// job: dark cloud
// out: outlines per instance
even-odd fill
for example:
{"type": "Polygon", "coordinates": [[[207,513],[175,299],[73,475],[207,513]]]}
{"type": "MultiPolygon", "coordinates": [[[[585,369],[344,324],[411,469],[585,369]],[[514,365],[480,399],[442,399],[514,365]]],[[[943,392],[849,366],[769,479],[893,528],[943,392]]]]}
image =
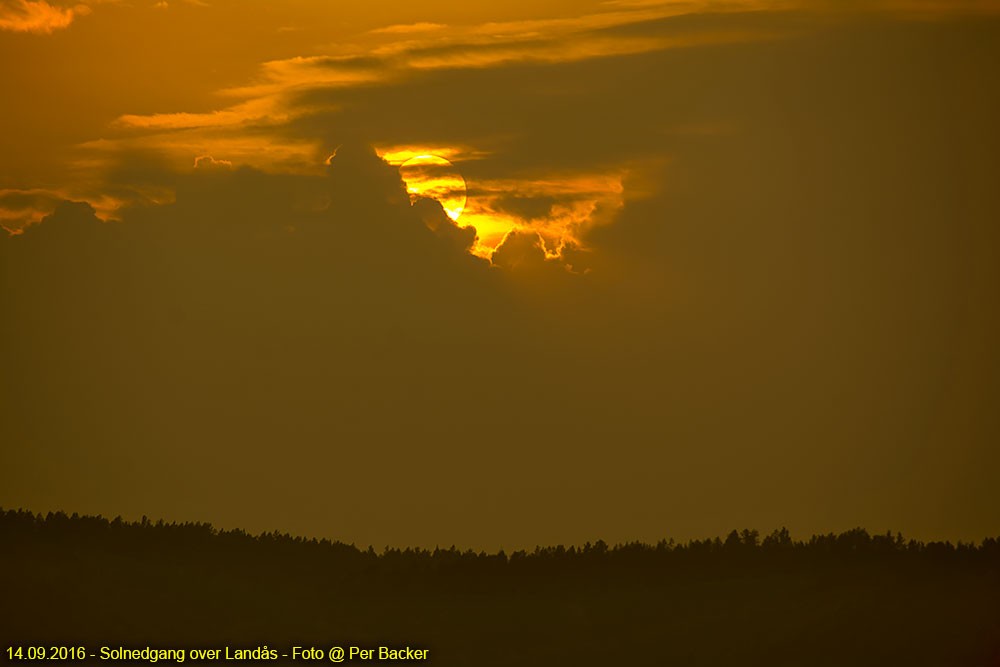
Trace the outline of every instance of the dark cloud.
{"type": "Polygon", "coordinates": [[[2,190],[0,194],[0,226],[10,231],[18,231],[29,225],[39,221],[46,215],[50,214],[63,199],[57,194],[45,191],[27,190],[2,190]]]}
{"type": "Polygon", "coordinates": [[[8,210],[15,211],[35,210],[45,206],[50,206],[60,198],[48,193],[40,192],[9,190],[0,192],[0,207],[8,210]]]}
{"type": "MultiPolygon", "coordinates": [[[[989,64],[996,60],[996,21],[891,22],[878,20],[830,24],[809,38],[720,45],[559,64],[429,72],[388,85],[310,93],[302,100],[335,110],[297,118],[280,131],[339,146],[326,174],[276,174],[240,168],[169,173],[144,161],[122,164],[115,181],[124,190],[161,182],[176,190],[173,204],[134,204],[111,223],[99,222],[84,204],[64,204],[43,222],[0,242],[3,381],[0,465],[12,474],[0,503],[213,520],[220,524],[325,534],[363,543],[462,543],[481,546],[717,534],[734,525],[785,525],[806,532],[881,525],[928,537],[980,537],[989,530],[998,481],[996,396],[1000,393],[996,176],[998,96],[989,64]],[[547,170],[589,172],[625,165],[624,208],[550,260],[550,240],[526,229],[510,234],[489,263],[468,253],[471,231],[458,229],[431,200],[411,206],[397,174],[354,138],[382,143],[451,142],[497,150],[461,166],[473,193],[478,181],[547,170]]],[[[511,193],[505,207],[540,206],[528,193],[511,193]]]]}
{"type": "MultiPolygon", "coordinates": [[[[20,494],[32,486],[56,492],[57,503],[103,503],[123,494],[166,513],[194,511],[197,504],[214,503],[227,515],[228,497],[242,496],[260,483],[269,503],[250,501],[265,523],[296,521],[270,493],[293,494],[330,518],[329,529],[354,531],[358,539],[375,539],[362,528],[367,514],[392,512],[402,496],[377,493],[384,483],[422,497],[421,512],[479,482],[463,462],[474,448],[503,446],[511,457],[522,448],[507,430],[491,425],[515,391],[509,380],[531,334],[505,322],[516,298],[490,263],[467,254],[471,230],[458,230],[445,215],[431,231],[421,218],[423,206],[411,208],[397,172],[358,145],[343,145],[323,178],[268,175],[248,169],[196,171],[179,179],[175,203],[125,210],[121,222],[102,223],[87,204],[65,202],[41,223],[0,244],[5,328],[1,336],[4,369],[4,464],[24,472],[20,494]],[[298,206],[311,196],[327,206],[298,206]],[[58,489],[40,480],[47,469],[58,489]],[[290,463],[276,466],[277,451],[290,463]]],[[[494,498],[528,482],[515,479],[493,488],[494,498]]],[[[422,539],[404,530],[397,539],[422,539]]]]}
{"type": "Polygon", "coordinates": [[[546,265],[546,258],[542,238],[536,233],[532,231],[515,231],[508,234],[492,257],[492,261],[495,265],[512,270],[536,272],[546,265]]]}

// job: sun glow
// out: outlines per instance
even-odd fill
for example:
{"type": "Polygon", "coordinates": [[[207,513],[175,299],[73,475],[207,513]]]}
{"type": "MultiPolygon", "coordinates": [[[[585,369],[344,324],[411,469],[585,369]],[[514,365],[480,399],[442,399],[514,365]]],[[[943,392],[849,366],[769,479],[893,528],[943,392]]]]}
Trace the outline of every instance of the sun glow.
{"type": "Polygon", "coordinates": [[[476,228],[476,241],[470,252],[488,260],[510,232],[520,230],[536,232],[544,242],[546,254],[552,258],[560,256],[564,247],[583,247],[582,234],[589,228],[609,222],[623,205],[623,180],[630,169],[620,165],[607,171],[589,172],[522,172],[503,178],[477,178],[470,187],[456,166],[470,160],[484,160],[491,154],[469,146],[411,145],[384,146],[376,151],[384,161],[398,167],[412,204],[421,199],[435,199],[457,226],[476,228]]]}
{"type": "Polygon", "coordinates": [[[457,221],[466,205],[467,197],[466,181],[451,162],[444,158],[434,155],[419,155],[410,158],[400,165],[400,174],[404,181],[412,203],[421,198],[430,198],[438,201],[448,216],[453,220],[457,221]]]}
{"type": "Polygon", "coordinates": [[[453,162],[463,161],[471,159],[482,159],[486,154],[464,146],[434,145],[397,145],[399,146],[377,147],[376,151],[380,158],[394,166],[400,166],[414,157],[437,156],[453,162]]]}

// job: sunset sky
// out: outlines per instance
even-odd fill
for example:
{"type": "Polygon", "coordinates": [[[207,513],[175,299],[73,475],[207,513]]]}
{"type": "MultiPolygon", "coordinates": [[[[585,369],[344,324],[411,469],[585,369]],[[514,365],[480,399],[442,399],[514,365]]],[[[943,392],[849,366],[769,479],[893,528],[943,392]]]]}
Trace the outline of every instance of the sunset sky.
{"type": "Polygon", "coordinates": [[[333,538],[360,544],[517,548],[542,544],[715,536],[736,527],[788,528],[798,535],[862,527],[927,539],[974,539],[1000,532],[1000,90],[1000,3],[984,0],[806,1],[508,0],[503,2],[275,0],[0,0],[0,507],[188,520],[333,538]]]}

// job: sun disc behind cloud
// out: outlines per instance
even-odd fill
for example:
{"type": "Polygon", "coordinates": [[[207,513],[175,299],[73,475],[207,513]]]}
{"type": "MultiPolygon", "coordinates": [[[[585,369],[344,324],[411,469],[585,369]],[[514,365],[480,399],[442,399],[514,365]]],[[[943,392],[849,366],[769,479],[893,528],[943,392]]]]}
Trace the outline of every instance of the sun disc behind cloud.
{"type": "Polygon", "coordinates": [[[419,155],[406,160],[400,167],[400,173],[412,203],[421,198],[429,198],[437,200],[450,218],[457,221],[466,205],[467,193],[465,180],[451,162],[444,158],[433,155],[419,155]]]}

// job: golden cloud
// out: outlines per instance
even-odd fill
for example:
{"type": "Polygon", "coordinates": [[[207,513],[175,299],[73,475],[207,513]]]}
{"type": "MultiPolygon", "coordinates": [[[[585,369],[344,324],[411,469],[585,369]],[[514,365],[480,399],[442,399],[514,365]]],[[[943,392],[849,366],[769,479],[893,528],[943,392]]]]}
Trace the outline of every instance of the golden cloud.
{"type": "Polygon", "coordinates": [[[402,34],[433,31],[448,27],[443,24],[424,22],[410,24],[400,24],[392,25],[370,31],[373,34],[402,34]]]}
{"type": "Polygon", "coordinates": [[[49,34],[56,30],[66,28],[71,24],[75,17],[89,13],[89,7],[81,4],[70,8],[62,8],[51,5],[44,0],[14,0],[10,2],[0,2],[0,30],[41,34],[49,34]]]}

